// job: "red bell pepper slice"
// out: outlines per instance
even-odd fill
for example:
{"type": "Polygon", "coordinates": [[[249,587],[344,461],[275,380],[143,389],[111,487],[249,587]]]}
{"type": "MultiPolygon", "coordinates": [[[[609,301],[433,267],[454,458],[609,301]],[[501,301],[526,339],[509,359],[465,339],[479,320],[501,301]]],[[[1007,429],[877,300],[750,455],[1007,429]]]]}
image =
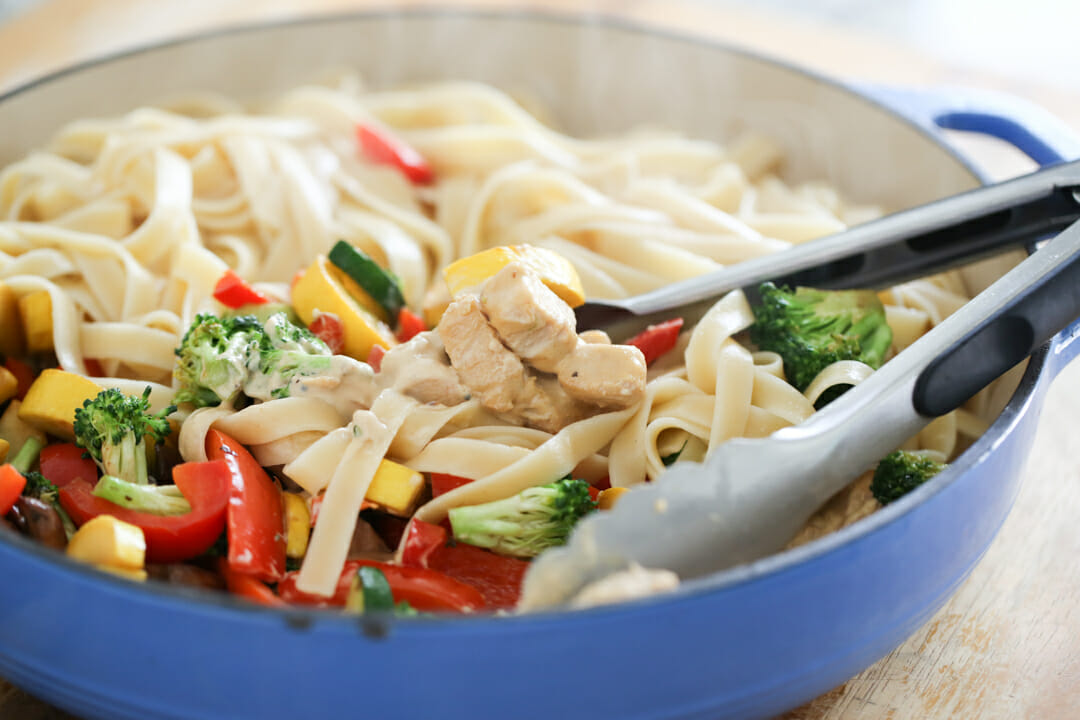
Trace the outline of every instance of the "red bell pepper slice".
{"type": "Polygon", "coordinates": [[[431,473],[430,478],[432,493],[432,497],[437,497],[463,485],[473,482],[474,480],[443,473],[431,473]]]}
{"type": "Polygon", "coordinates": [[[212,296],[227,307],[234,309],[250,304],[264,304],[269,302],[269,298],[255,290],[245,281],[229,268],[216,283],[212,296]]]}
{"type": "Polygon", "coordinates": [[[192,462],[180,464],[173,468],[173,482],[192,507],[191,511],[183,515],[163,516],[127,509],[93,495],[94,484],[77,477],[59,490],[59,502],[79,527],[97,515],[110,515],[141,528],[145,536],[148,561],[160,563],[171,563],[186,560],[206,552],[215,542],[224,528],[231,475],[228,465],[222,460],[206,462],[192,462]]]}
{"type": "Polygon", "coordinates": [[[303,592],[296,587],[297,572],[289,572],[278,586],[279,595],[285,602],[322,607],[344,606],[353,578],[360,566],[378,567],[385,574],[396,602],[406,601],[416,610],[436,612],[466,612],[483,609],[485,604],[483,595],[474,587],[427,568],[405,567],[371,560],[353,560],[346,562],[333,596],[328,598],[303,592]]]}
{"type": "Polygon", "coordinates": [[[386,353],[386,349],[381,345],[373,345],[369,352],[366,362],[372,369],[376,373],[380,371],[382,360],[386,353]]]}
{"type": "Polygon", "coordinates": [[[20,496],[26,484],[26,477],[11,464],[2,464],[0,468],[0,516],[6,515],[12,508],[20,496]]]}
{"type": "Polygon", "coordinates": [[[276,582],[284,575],[286,562],[286,535],[281,491],[245,447],[234,439],[215,429],[211,429],[206,436],[206,453],[211,460],[225,460],[231,475],[228,493],[227,533],[229,549],[228,558],[229,567],[234,571],[251,575],[266,582],[276,582]]]}
{"type": "Polygon", "coordinates": [[[425,522],[414,518],[410,521],[406,534],[406,539],[402,552],[401,561],[403,565],[415,567],[428,567],[428,562],[432,553],[447,544],[448,532],[444,527],[425,522]]]}
{"type": "Polygon", "coordinates": [[[266,585],[252,576],[236,572],[230,568],[227,560],[223,558],[218,561],[217,569],[225,581],[227,589],[233,594],[260,605],[272,607],[286,607],[287,603],[280,598],[266,585]]]}
{"type": "Polygon", "coordinates": [[[675,318],[659,324],[650,326],[640,333],[629,340],[625,344],[634,346],[640,349],[645,357],[646,364],[650,365],[657,359],[674,348],[684,322],[683,318],[675,318]]]}
{"type": "Polygon", "coordinates": [[[78,478],[92,484],[96,483],[98,476],[98,468],[94,461],[86,455],[86,450],[71,443],[60,443],[46,446],[40,453],[40,466],[42,475],[59,488],[67,485],[78,478]]]}
{"type": "Polygon", "coordinates": [[[362,152],[371,161],[396,167],[414,184],[428,184],[434,179],[434,174],[430,166],[420,153],[399,138],[394,136],[387,131],[368,124],[361,123],[356,126],[356,134],[362,152]]]}
{"type": "Polygon", "coordinates": [[[519,599],[523,580],[529,564],[526,560],[498,555],[484,549],[462,543],[436,548],[427,558],[428,567],[473,587],[482,594],[489,609],[509,609],[515,607],[519,599]]]}
{"type": "Polygon", "coordinates": [[[328,346],[332,353],[340,354],[344,348],[344,325],[338,316],[332,313],[319,313],[307,328],[328,346]]]}
{"type": "Polygon", "coordinates": [[[20,400],[24,400],[30,386],[34,382],[35,374],[31,366],[24,362],[15,358],[9,357],[5,360],[4,367],[15,376],[17,383],[16,397],[20,400]]]}
{"type": "Polygon", "coordinates": [[[398,330],[396,337],[398,341],[404,343],[411,339],[416,335],[428,329],[424,320],[419,316],[412,312],[407,307],[402,307],[399,312],[397,320],[398,326],[398,330]]]}

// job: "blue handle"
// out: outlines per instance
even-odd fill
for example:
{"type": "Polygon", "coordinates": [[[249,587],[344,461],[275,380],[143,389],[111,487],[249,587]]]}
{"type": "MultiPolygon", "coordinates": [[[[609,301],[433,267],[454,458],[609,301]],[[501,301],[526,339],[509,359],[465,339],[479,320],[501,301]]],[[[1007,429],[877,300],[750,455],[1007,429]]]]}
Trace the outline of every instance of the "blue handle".
{"type": "MultiPolygon", "coordinates": [[[[1059,119],[1039,106],[1017,97],[995,92],[962,88],[913,88],[893,86],[870,85],[857,87],[859,91],[880,102],[935,135],[940,135],[942,130],[960,130],[988,135],[1010,143],[1040,165],[1045,166],[1080,157],[1080,135],[1059,119]]],[[[1050,359],[1047,369],[1051,378],[1080,353],[1080,318],[1057,335],[1050,347],[1050,359]]]]}
{"type": "Polygon", "coordinates": [[[1012,144],[1041,166],[1058,163],[1068,159],[1080,158],[1080,137],[1077,132],[1048,111],[1021,98],[991,91],[944,87],[930,88],[913,88],[893,86],[863,85],[856,89],[877,100],[935,135],[942,130],[960,130],[988,135],[1012,144]]]}

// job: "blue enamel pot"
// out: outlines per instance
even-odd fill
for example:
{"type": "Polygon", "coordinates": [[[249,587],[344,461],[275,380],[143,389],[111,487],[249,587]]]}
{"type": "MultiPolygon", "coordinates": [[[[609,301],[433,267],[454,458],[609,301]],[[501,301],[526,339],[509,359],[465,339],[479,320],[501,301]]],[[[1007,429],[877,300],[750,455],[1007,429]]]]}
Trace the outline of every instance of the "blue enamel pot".
{"type": "MultiPolygon", "coordinates": [[[[868,518],[804,547],[690,583],[669,597],[580,612],[516,617],[378,622],[313,611],[270,611],[166,586],[138,587],[81,567],[8,533],[0,538],[0,675],[54,704],[89,718],[453,718],[639,718],[767,718],[839,685],[896,647],[940,607],[976,564],[1010,510],[1049,382],[1077,351],[1075,324],[1035,354],[990,430],[934,481],[868,518]]],[[[824,177],[859,199],[901,208],[972,187],[983,179],[938,136],[940,126],[992,133],[1016,144],[1040,163],[1076,153],[1075,141],[1036,110],[995,98],[855,89],[731,48],[611,22],[530,15],[427,11],[349,16],[234,30],[148,48],[68,70],[21,88],[0,99],[0,162],[18,158],[73,118],[117,113],[185,90],[204,89],[250,98],[297,85],[328,65],[357,67],[373,85],[466,77],[525,92],[551,108],[559,125],[578,135],[617,131],[644,123],[669,126],[694,136],[723,139],[744,127],[756,127],[786,146],[790,178],[824,177]]]]}

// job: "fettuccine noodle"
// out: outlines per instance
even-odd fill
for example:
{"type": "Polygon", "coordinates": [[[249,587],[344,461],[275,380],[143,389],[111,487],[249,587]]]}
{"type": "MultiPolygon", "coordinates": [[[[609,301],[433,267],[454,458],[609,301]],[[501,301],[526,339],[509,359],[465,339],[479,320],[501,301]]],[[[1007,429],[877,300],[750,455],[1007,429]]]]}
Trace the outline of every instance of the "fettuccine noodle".
{"type": "MultiPolygon", "coordinates": [[[[105,375],[96,381],[130,391],[151,384],[155,408],[168,403],[176,345],[198,311],[216,310],[210,292],[230,266],[270,297],[288,299],[290,277],[339,239],[348,240],[398,276],[408,304],[418,312],[439,291],[441,267],[456,259],[498,245],[535,244],[561,253],[574,264],[589,298],[625,297],[842,230],[880,213],[876,208],[852,205],[822,182],[791,186],[777,178],[784,153],[766,138],[750,134],[725,147],[660,131],[639,131],[612,138],[582,140],[558,133],[495,88],[469,83],[369,92],[351,78],[333,86],[307,86],[251,108],[223,98],[193,97],[178,110],[142,108],[112,119],[79,121],[60,130],[49,147],[7,167],[0,176],[0,279],[20,296],[45,291],[51,300],[53,344],[60,366],[85,375],[91,358],[105,375]],[[428,160],[437,178],[430,185],[414,185],[393,168],[364,159],[353,136],[357,122],[389,127],[428,160]]],[[[312,496],[325,491],[323,518],[314,530],[312,549],[333,540],[332,526],[354,522],[377,462],[385,456],[418,470],[477,479],[420,507],[415,516],[437,523],[451,507],[497,499],[571,473],[625,488],[657,477],[675,451],[699,459],[730,438],[764,436],[810,417],[819,395],[835,385],[857,384],[873,371],[857,362],[829,366],[803,394],[786,381],[778,355],[754,351],[742,334],[754,321],[744,296],[736,291],[719,302],[650,373],[644,400],[630,409],[598,413],[551,432],[514,426],[484,410],[475,399],[449,407],[422,405],[388,389],[353,415],[317,399],[290,397],[247,406],[204,408],[184,416],[179,447],[186,460],[205,460],[204,437],[213,426],[251,447],[261,464],[283,468],[282,474],[312,496]]],[[[954,273],[902,285],[881,295],[899,352],[968,299],[961,277],[954,273]]],[[[986,425],[976,412],[961,410],[934,422],[908,444],[947,459],[986,425]]],[[[345,548],[334,547],[328,564],[303,567],[302,588],[325,594],[334,585],[345,548]]]]}

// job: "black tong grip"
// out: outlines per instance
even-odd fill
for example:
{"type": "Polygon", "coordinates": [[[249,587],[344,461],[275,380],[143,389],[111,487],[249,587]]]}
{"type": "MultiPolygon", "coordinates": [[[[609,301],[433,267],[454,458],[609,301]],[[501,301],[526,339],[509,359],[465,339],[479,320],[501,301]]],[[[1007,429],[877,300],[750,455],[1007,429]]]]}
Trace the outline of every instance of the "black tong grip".
{"type": "Polygon", "coordinates": [[[924,416],[941,416],[957,408],[985,386],[1029,355],[1080,315],[1080,250],[1060,259],[1057,269],[1026,289],[1024,293],[990,315],[947,350],[939,355],[920,373],[914,388],[913,401],[916,410],[924,416]]]}

